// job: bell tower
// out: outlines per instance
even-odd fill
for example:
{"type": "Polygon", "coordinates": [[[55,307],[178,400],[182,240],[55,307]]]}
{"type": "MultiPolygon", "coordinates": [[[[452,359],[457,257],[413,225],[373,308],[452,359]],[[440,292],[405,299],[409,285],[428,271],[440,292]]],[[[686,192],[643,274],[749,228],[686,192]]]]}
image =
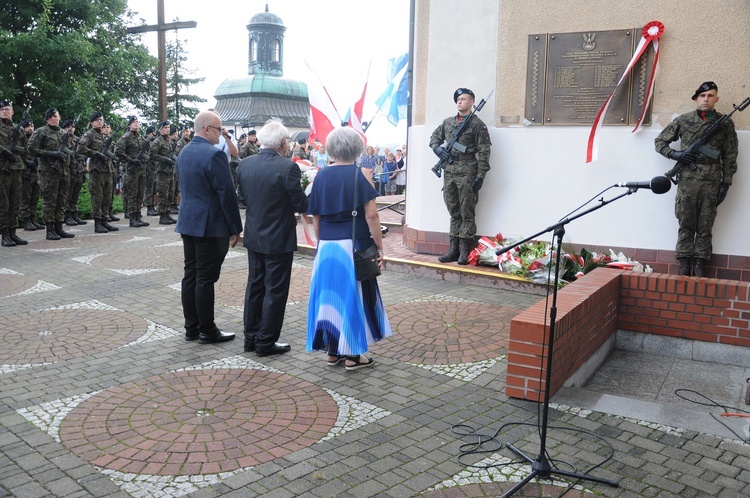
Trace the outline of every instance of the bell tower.
{"type": "Polygon", "coordinates": [[[268,4],[266,4],[265,11],[254,15],[247,26],[248,32],[248,46],[249,50],[248,59],[248,75],[263,74],[273,76],[283,76],[284,34],[286,27],[278,16],[268,11],[268,4]]]}

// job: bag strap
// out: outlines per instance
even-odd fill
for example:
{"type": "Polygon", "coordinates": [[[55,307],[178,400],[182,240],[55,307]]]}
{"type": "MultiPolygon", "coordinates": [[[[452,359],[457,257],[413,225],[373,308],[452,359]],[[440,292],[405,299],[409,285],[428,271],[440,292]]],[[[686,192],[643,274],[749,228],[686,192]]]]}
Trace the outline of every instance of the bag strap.
{"type": "Polygon", "coordinates": [[[352,211],[353,220],[352,225],[352,241],[354,246],[355,240],[356,218],[358,213],[357,212],[357,202],[358,194],[357,196],[358,186],[358,176],[361,174],[359,170],[361,168],[355,164],[354,173],[355,173],[354,180],[354,193],[353,195],[354,203],[352,211]]]}

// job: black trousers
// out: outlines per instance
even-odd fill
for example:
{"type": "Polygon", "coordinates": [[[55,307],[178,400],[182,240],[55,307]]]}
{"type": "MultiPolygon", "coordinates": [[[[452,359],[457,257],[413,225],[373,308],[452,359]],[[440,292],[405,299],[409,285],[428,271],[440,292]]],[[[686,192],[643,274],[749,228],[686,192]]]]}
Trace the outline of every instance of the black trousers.
{"type": "Polygon", "coordinates": [[[256,349],[265,349],[273,346],[279,339],[283,323],[290,284],[293,258],[293,252],[276,254],[265,254],[248,251],[248,278],[245,297],[244,316],[244,333],[246,345],[255,344],[256,349]]]}
{"type": "Polygon", "coordinates": [[[216,329],[214,318],[214,284],[218,281],[222,265],[229,248],[229,237],[208,238],[191,236],[183,234],[184,260],[184,274],[181,287],[181,297],[186,329],[187,333],[210,333],[216,329]]]}

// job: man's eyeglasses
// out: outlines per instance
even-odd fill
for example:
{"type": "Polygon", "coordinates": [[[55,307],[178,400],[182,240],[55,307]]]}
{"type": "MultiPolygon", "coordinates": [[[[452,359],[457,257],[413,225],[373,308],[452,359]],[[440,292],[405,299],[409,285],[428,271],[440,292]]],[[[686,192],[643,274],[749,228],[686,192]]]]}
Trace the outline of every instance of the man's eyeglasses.
{"type": "Polygon", "coordinates": [[[222,129],[221,127],[217,127],[212,125],[205,125],[206,127],[211,128],[217,130],[220,134],[222,133],[222,129]]]}

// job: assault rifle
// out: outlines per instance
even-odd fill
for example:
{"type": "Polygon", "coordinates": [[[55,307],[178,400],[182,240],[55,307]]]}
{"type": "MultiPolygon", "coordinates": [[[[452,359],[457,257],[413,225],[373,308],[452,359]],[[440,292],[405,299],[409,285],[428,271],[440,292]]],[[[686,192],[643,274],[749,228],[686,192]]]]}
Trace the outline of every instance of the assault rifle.
{"type": "MultiPolygon", "coordinates": [[[[486,98],[482,99],[479,104],[476,105],[471,113],[463,119],[461,123],[454,131],[449,139],[443,143],[442,147],[449,153],[453,150],[455,150],[460,153],[465,153],[466,147],[457,141],[468,127],[476,112],[480,111],[494,92],[493,88],[486,98]]],[[[440,158],[439,162],[430,170],[440,179],[443,167],[446,160],[440,158]]],[[[449,157],[447,161],[449,164],[453,164],[453,158],[449,157]]]]}
{"type": "MultiPolygon", "coordinates": [[[[64,153],[69,154],[74,153],[67,146],[68,143],[72,134],[72,130],[76,128],[76,124],[80,118],[80,113],[73,122],[71,127],[63,136],[57,150],[64,153]]],[[[60,167],[62,164],[63,159],[56,159],[51,162],[51,168],[58,173],[60,172],[60,167]]]]}
{"type": "MultiPolygon", "coordinates": [[[[733,110],[727,114],[723,115],[711,123],[709,127],[686,149],[681,152],[687,155],[700,153],[714,160],[718,159],[720,155],[719,151],[714,150],[706,145],[709,140],[731,116],[736,111],[742,111],[750,105],[750,97],[748,97],[738,106],[733,104],[733,110]]],[[[678,162],[665,174],[675,186],[678,183],[675,177],[686,163],[678,162]]]]}
{"type": "MultiPolygon", "coordinates": [[[[144,143],[141,148],[138,152],[130,161],[140,161],[143,156],[145,152],[149,147],[151,143],[151,139],[145,138],[144,143]]],[[[133,163],[129,163],[127,167],[128,173],[132,173],[133,171],[131,167],[133,163]]]]}
{"type": "Polygon", "coordinates": [[[116,156],[111,152],[109,150],[116,134],[121,130],[119,128],[116,130],[111,132],[109,136],[103,144],[102,149],[101,147],[100,152],[104,154],[111,159],[115,160],[116,156]]]}

